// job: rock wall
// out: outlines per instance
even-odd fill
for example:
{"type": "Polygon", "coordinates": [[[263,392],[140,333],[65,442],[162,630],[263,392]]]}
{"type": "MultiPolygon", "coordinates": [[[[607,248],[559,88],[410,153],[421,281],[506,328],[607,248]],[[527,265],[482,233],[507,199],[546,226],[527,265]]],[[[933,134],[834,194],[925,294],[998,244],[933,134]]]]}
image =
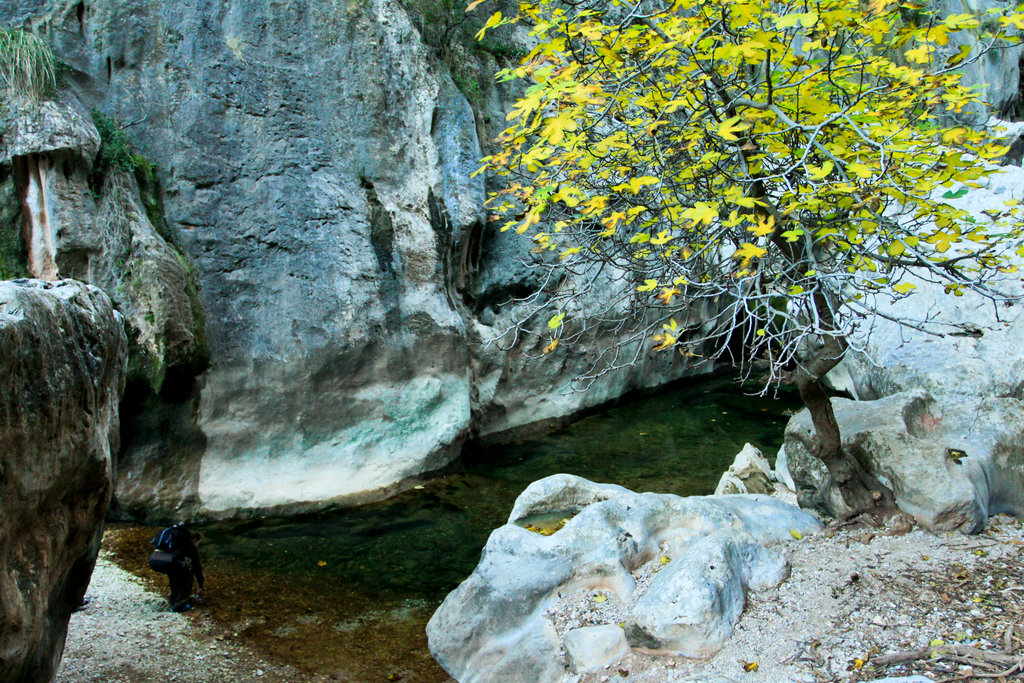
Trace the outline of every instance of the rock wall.
{"type": "MultiPolygon", "coordinates": [[[[0,20],[29,27],[47,38],[67,67],[63,83],[82,102],[119,118],[139,152],[153,162],[169,240],[194,266],[210,359],[209,369],[187,371],[170,387],[129,393],[124,450],[118,462],[118,509],[134,517],[224,516],[357,503],[387,495],[429,472],[446,467],[467,437],[503,438],[642,388],[695,372],[682,358],[642,356],[633,371],[604,375],[584,392],[573,392],[571,380],[589,367],[609,338],[531,363],[544,341],[503,348],[491,343],[512,321],[512,313],[498,304],[538,286],[521,262],[529,245],[488,225],[483,210],[487,181],[469,177],[492,137],[504,124],[503,108],[510,94],[497,89],[489,74],[522,49],[521,37],[497,31],[479,48],[461,10],[426,0],[176,0],[140,0],[129,5],[113,0],[20,0],[0,6],[0,20]]],[[[1013,69],[1001,68],[1000,82],[1013,80],[1013,69]]]]}
{"type": "Polygon", "coordinates": [[[125,382],[126,340],[119,316],[114,312],[109,299],[96,288],[69,281],[53,284],[30,280],[0,283],[0,444],[0,608],[0,681],[31,682],[51,680],[60,657],[70,613],[83,597],[95,562],[112,485],[111,456],[118,446],[118,405],[125,382]]]}
{"type": "Polygon", "coordinates": [[[467,437],[509,434],[689,372],[682,360],[647,359],[635,372],[606,377],[587,392],[573,393],[569,381],[586,368],[600,342],[548,363],[526,362],[535,348],[500,349],[489,343],[511,320],[496,305],[532,287],[529,273],[515,265],[522,245],[485,227],[485,179],[471,178],[489,136],[503,125],[502,98],[491,78],[501,56],[517,50],[515,39],[487,46],[436,44],[442,26],[465,32],[461,10],[449,17],[430,2],[303,0],[139,2],[26,0],[0,7],[0,20],[27,25],[46,37],[69,68],[64,83],[82,103],[119,117],[136,148],[155,165],[168,238],[194,265],[210,358],[210,368],[193,381],[139,395],[126,402],[126,444],[118,463],[118,506],[128,516],[156,518],[235,515],[357,503],[384,496],[449,463],[467,437]]]}

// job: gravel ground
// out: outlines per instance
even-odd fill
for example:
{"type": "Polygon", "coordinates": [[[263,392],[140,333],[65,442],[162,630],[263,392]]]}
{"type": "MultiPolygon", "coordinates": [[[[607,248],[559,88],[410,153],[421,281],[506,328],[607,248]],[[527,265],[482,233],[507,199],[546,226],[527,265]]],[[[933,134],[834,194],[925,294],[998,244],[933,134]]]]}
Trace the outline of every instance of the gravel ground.
{"type": "Polygon", "coordinates": [[[230,682],[306,681],[311,679],[289,668],[268,663],[245,647],[217,634],[200,608],[184,614],[170,613],[166,597],[155,593],[142,585],[138,578],[116,566],[101,552],[86,597],[89,601],[85,607],[72,615],[63,657],[56,680],[60,683],[148,683],[153,681],[230,682]]]}
{"type": "MultiPolygon", "coordinates": [[[[791,576],[776,588],[750,594],[745,612],[723,650],[709,659],[696,660],[631,653],[618,662],[583,678],[583,683],[705,681],[781,682],[866,681],[892,676],[922,675],[934,681],[1024,680],[1024,571],[1024,530],[1019,520],[997,515],[984,534],[968,537],[957,534],[936,535],[908,527],[887,531],[849,530],[816,534],[782,546],[790,554],[791,576]]],[[[566,596],[550,614],[559,631],[569,626],[621,623],[625,607],[613,594],[579,591],[566,596]]],[[[642,585],[661,565],[656,561],[638,569],[635,576],[642,585]]]]}
{"type": "MultiPolygon", "coordinates": [[[[1021,680],[1024,674],[1011,665],[1021,661],[1024,642],[1024,524],[1012,517],[996,516],[985,533],[976,536],[938,535],[905,528],[886,531],[847,530],[822,533],[783,545],[792,565],[791,576],[776,588],[751,594],[744,614],[724,649],[711,659],[698,660],[633,653],[607,668],[584,676],[581,683],[669,683],[679,681],[741,681],[745,683],[860,681],[915,674],[939,681],[1021,680]]],[[[332,679],[272,664],[233,638],[199,609],[184,615],[169,613],[165,600],[101,555],[88,592],[89,605],[72,616],[66,648],[57,680],[65,683],[177,681],[319,681],[332,679]]],[[[622,622],[622,605],[612,593],[594,601],[595,593],[580,591],[566,596],[550,614],[559,631],[580,625],[622,622]]],[[[661,566],[657,561],[637,570],[638,581],[648,581],[661,566]]]]}

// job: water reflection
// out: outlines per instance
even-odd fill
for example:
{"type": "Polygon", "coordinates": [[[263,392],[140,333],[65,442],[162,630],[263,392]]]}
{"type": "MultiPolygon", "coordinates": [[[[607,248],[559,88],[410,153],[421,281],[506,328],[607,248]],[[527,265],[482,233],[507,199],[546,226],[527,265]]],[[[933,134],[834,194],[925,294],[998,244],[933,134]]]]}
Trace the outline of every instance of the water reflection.
{"type": "Polygon", "coordinates": [[[206,608],[225,628],[274,655],[333,680],[372,680],[443,681],[448,679],[427,654],[423,627],[443,597],[473,570],[489,532],[504,523],[516,497],[531,482],[554,473],[567,472],[640,491],[670,492],[685,495],[710,493],[735,454],[748,440],[772,456],[780,444],[787,412],[796,406],[792,396],[774,400],[745,396],[732,383],[717,380],[634,401],[591,415],[544,437],[496,448],[467,448],[459,471],[422,489],[364,508],[283,520],[273,519],[206,525],[204,555],[217,596],[206,608]]]}

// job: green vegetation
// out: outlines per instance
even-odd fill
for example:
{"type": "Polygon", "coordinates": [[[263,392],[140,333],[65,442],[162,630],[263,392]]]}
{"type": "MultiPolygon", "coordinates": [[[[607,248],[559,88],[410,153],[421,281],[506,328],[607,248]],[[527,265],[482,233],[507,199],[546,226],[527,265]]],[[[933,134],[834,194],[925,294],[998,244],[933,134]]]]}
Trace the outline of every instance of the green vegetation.
{"type": "Polygon", "coordinates": [[[7,96],[19,94],[38,99],[48,94],[56,85],[57,64],[51,50],[40,38],[21,29],[9,29],[0,27],[0,86],[7,96]]]}
{"type": "Polygon", "coordinates": [[[98,189],[101,183],[92,181],[101,181],[106,174],[115,170],[131,173],[136,170],[136,157],[132,144],[124,130],[122,122],[116,118],[94,109],[92,113],[93,120],[101,139],[101,145],[90,182],[93,186],[94,190],[98,189]]]}
{"type": "Polygon", "coordinates": [[[403,4],[420,33],[425,44],[432,48],[447,67],[457,88],[476,109],[481,109],[488,93],[493,87],[493,71],[509,59],[522,57],[524,53],[509,45],[497,33],[483,40],[477,40],[477,34],[484,25],[479,15],[465,12],[466,0],[404,0],[403,4]]]}
{"type": "Polygon", "coordinates": [[[21,209],[12,178],[8,177],[0,185],[0,280],[15,279],[25,277],[31,277],[27,267],[27,255],[21,233],[21,209]]]}
{"type": "MultiPolygon", "coordinates": [[[[530,235],[550,286],[533,297],[534,308],[519,330],[541,327],[550,338],[544,354],[573,343],[602,323],[618,325],[627,342],[606,349],[589,378],[633,363],[646,349],[679,354],[690,362],[738,361],[749,374],[767,369],[766,386],[783,381],[797,386],[812,415],[823,460],[852,509],[891,509],[892,495],[841,451],[840,433],[820,379],[844,357],[853,331],[864,328],[885,302],[909,296],[922,281],[940,285],[955,296],[971,290],[998,302],[1017,298],[998,289],[1014,253],[1024,258],[1024,228],[1019,201],[978,217],[950,202],[995,172],[1006,149],[960,121],[981,105],[978,91],[961,83],[961,69],[1019,40],[1024,14],[1013,9],[937,17],[913,1],[802,0],[523,0],[517,17],[493,12],[483,30],[516,22],[531,25],[538,44],[518,67],[501,71],[499,79],[526,82],[495,152],[482,168],[505,178],[507,188],[491,198],[504,229],[530,235]],[[694,310],[708,318],[693,325],[694,310]]],[[[929,321],[899,321],[927,330],[929,321]]]]}

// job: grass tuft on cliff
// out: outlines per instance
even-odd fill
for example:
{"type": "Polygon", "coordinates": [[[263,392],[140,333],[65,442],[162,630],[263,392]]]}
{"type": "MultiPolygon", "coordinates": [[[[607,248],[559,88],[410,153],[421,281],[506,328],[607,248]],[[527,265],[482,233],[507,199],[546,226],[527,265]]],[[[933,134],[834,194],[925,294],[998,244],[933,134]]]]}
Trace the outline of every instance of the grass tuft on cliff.
{"type": "Polygon", "coordinates": [[[56,84],[56,61],[50,48],[38,37],[21,29],[11,29],[0,27],[0,85],[5,95],[25,95],[37,99],[52,91],[56,84]]]}

